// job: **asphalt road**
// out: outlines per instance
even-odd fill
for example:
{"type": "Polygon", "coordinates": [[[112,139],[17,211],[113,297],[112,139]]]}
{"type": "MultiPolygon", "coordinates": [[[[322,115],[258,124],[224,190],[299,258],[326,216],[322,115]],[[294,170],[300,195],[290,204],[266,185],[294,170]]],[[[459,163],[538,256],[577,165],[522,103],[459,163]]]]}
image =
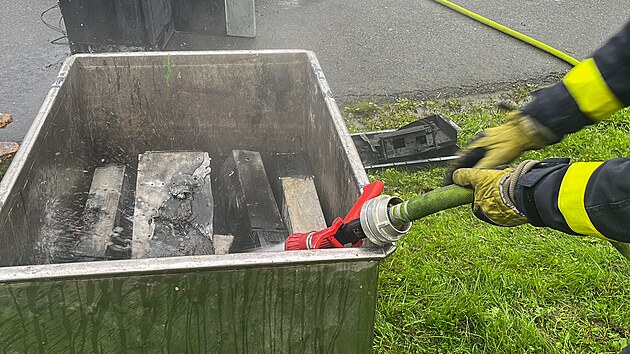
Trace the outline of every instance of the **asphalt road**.
{"type": "MultiPolygon", "coordinates": [[[[257,5],[257,17],[258,37],[254,40],[225,37],[197,37],[182,48],[207,49],[303,48],[315,51],[331,84],[334,93],[340,100],[365,99],[384,100],[401,95],[417,98],[474,94],[497,91],[521,82],[548,82],[569,70],[567,64],[455,12],[431,0],[258,0],[257,5]]],[[[579,59],[586,57],[622,26],[630,17],[630,6],[626,0],[585,0],[578,3],[570,0],[454,0],[461,5],[558,48],[579,59]]]]}
{"type": "MultiPolygon", "coordinates": [[[[301,48],[315,51],[337,98],[342,101],[365,99],[383,101],[402,96],[420,99],[486,93],[507,89],[516,84],[552,82],[568,70],[569,66],[563,62],[471,20],[430,0],[256,0],[258,38],[250,39],[216,36],[178,36],[168,47],[174,50],[199,49],[250,49],[301,48]]],[[[4,35],[0,43],[0,71],[3,83],[0,87],[0,111],[13,113],[16,121],[10,127],[0,131],[0,140],[21,140],[35,116],[64,58],[69,53],[67,47],[50,44],[51,40],[61,35],[41,24],[39,16],[42,11],[55,4],[55,0],[0,0],[0,5],[6,10],[0,29],[4,35]]],[[[570,0],[456,0],[461,5],[558,48],[579,59],[587,57],[630,18],[630,6],[626,0],[585,0],[578,2],[570,0]]],[[[51,11],[46,18],[57,24],[59,11],[51,11]]]]}
{"type": "MultiPolygon", "coordinates": [[[[45,10],[56,4],[56,0],[23,0],[19,1],[5,0],[0,0],[0,7],[4,11],[0,26],[0,76],[1,80],[0,89],[0,112],[12,113],[15,121],[6,128],[0,130],[0,141],[18,141],[22,139],[31,125],[63,62],[69,53],[68,45],[54,45],[49,42],[63,35],[43,25],[40,19],[40,14],[45,10]]],[[[60,14],[57,10],[49,12],[45,18],[57,27],[60,14]]]]}

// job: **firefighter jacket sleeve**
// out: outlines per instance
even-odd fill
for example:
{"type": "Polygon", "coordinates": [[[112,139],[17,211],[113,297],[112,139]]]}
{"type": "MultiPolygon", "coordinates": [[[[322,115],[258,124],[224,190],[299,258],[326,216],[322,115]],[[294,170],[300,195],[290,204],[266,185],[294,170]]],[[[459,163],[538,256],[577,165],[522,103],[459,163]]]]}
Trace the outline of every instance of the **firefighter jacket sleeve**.
{"type": "Polygon", "coordinates": [[[570,164],[567,159],[544,160],[519,179],[515,192],[515,202],[519,211],[525,214],[532,225],[550,227],[570,234],[595,236],[628,243],[630,239],[629,225],[630,221],[630,158],[618,158],[602,162],[579,162],[570,164]]]}
{"type": "MultiPolygon", "coordinates": [[[[571,164],[562,160],[541,162],[532,170],[521,177],[515,191],[515,202],[518,209],[525,214],[532,225],[550,227],[571,234],[596,236],[624,242],[630,242],[630,158],[620,158],[602,162],[580,162],[571,164]]],[[[523,112],[547,127],[559,137],[579,130],[586,125],[597,123],[618,110],[630,104],[630,22],[590,58],[577,65],[560,82],[537,93],[533,101],[524,108],[523,112]]]]}
{"type": "Polygon", "coordinates": [[[547,127],[560,138],[567,134],[576,132],[586,125],[597,123],[623,107],[630,105],[630,22],[624,28],[613,37],[602,47],[594,53],[593,57],[585,60],[573,68],[561,81],[534,94],[534,100],[523,109],[523,113],[531,117],[547,127]]]}

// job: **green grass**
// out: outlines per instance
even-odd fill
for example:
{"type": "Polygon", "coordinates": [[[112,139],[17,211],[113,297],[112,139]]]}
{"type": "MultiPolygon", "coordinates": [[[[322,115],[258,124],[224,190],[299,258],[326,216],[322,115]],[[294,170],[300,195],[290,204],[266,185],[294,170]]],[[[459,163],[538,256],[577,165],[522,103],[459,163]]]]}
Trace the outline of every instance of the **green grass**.
{"type": "Polygon", "coordinates": [[[1,181],[3,177],[6,172],[7,171],[11,161],[11,159],[8,160],[1,163],[0,164],[0,179],[1,181]]]}
{"type": "MultiPolygon", "coordinates": [[[[409,235],[398,244],[398,250],[382,263],[375,329],[374,350],[379,353],[618,353],[630,338],[630,266],[608,243],[588,238],[570,236],[551,230],[527,225],[514,228],[493,227],[476,219],[467,207],[460,207],[427,217],[415,223],[409,235]]],[[[469,101],[415,102],[402,99],[391,105],[363,103],[350,105],[345,109],[349,125],[352,131],[396,128],[415,119],[417,109],[423,115],[440,112],[445,114],[462,127],[459,143],[462,147],[486,127],[496,125],[504,121],[507,112],[496,109],[493,101],[469,101]]],[[[571,157],[574,161],[601,160],[630,155],[630,111],[624,111],[605,122],[568,137],[561,144],[527,154],[522,158],[571,157]]],[[[370,177],[385,181],[389,193],[408,198],[418,193],[438,187],[446,169],[437,168],[414,173],[386,170],[370,177]]],[[[507,99],[519,100],[523,94],[519,92],[507,99]]]]}

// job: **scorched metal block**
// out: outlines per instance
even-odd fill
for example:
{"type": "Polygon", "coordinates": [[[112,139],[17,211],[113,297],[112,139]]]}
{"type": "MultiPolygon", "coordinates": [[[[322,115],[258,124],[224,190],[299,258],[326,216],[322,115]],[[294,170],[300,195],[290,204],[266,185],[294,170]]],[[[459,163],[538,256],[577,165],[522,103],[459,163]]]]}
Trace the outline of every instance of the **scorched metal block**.
{"type": "Polygon", "coordinates": [[[201,152],[147,152],[139,156],[132,248],[132,258],[141,258],[165,257],[187,255],[206,255],[215,253],[212,242],[213,202],[210,173],[210,159],[207,153],[201,152]]]}
{"type": "Polygon", "coordinates": [[[257,152],[244,150],[233,150],[231,155],[224,164],[221,172],[223,192],[221,212],[225,214],[225,220],[230,220],[226,228],[235,237],[229,252],[240,252],[262,247],[266,247],[284,242],[288,234],[281,217],[269,183],[261,155],[257,152]]]}

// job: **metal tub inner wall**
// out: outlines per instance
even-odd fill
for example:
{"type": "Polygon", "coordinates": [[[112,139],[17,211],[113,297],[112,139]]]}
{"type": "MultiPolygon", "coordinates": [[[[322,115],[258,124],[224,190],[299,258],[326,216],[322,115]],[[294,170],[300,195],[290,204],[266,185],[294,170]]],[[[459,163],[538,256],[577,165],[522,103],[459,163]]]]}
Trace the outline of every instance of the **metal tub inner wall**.
{"type": "Polygon", "coordinates": [[[267,160],[275,152],[300,152],[307,158],[327,222],[349,210],[368,179],[314,54],[298,50],[269,51],[101,54],[79,54],[68,59],[0,185],[0,350],[10,352],[150,352],[363,353],[371,351],[377,281],[378,262],[394,250],[377,248],[224,255],[51,264],[51,241],[60,232],[73,233],[78,226],[64,216],[83,211],[94,168],[114,163],[124,164],[130,172],[137,168],[138,155],[146,151],[188,150],[209,152],[215,172],[232,149],[256,150],[267,160]],[[63,225],[62,230],[51,230],[50,225],[63,225]]]}

